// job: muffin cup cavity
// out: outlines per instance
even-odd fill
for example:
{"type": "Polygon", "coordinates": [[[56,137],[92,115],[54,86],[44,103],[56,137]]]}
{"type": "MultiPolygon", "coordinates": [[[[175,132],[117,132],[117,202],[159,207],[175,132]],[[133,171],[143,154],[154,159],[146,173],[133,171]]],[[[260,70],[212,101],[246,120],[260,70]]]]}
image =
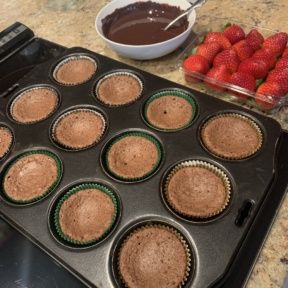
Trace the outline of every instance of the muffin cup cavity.
{"type": "Polygon", "coordinates": [[[58,83],[65,86],[74,86],[82,84],[88,82],[95,74],[97,70],[98,66],[97,62],[91,57],[84,54],[74,54],[76,55],[71,55],[67,57],[58,63],[54,69],[52,75],[53,79],[58,83]],[[87,77],[83,77],[83,79],[79,80],[73,80],[69,81],[65,80],[60,80],[57,76],[60,70],[61,69],[70,62],[74,61],[78,61],[79,60],[83,60],[90,61],[90,63],[94,66],[93,68],[93,72],[90,73],[90,76],[88,73],[87,77]]]}
{"type": "Polygon", "coordinates": [[[59,157],[55,154],[47,150],[34,150],[32,151],[24,152],[10,162],[8,164],[5,168],[3,173],[1,177],[2,195],[4,199],[13,204],[19,205],[32,204],[33,204],[41,200],[52,193],[57,187],[59,184],[62,178],[63,174],[63,169],[62,162],[59,157]],[[4,180],[7,174],[14,164],[20,160],[28,156],[32,155],[36,155],[37,154],[43,154],[48,156],[54,159],[56,164],[57,170],[57,175],[56,179],[52,185],[44,192],[41,195],[28,200],[16,200],[10,197],[7,193],[4,188],[4,180]]]}
{"type": "Polygon", "coordinates": [[[67,111],[62,114],[55,120],[54,121],[50,130],[50,134],[51,138],[56,145],[66,150],[73,151],[80,151],[88,149],[94,146],[100,142],[104,135],[107,129],[107,122],[104,115],[100,112],[91,108],[86,108],[82,107],[84,108],[77,108],[67,111]],[[101,119],[103,126],[97,139],[91,144],[81,147],[76,147],[72,145],[68,145],[57,139],[56,132],[57,127],[62,120],[66,117],[70,115],[76,113],[80,113],[78,112],[91,113],[95,115],[101,119]]]}
{"type": "Polygon", "coordinates": [[[208,162],[200,160],[187,160],[189,161],[184,161],[171,168],[167,175],[164,179],[162,192],[164,200],[170,209],[174,212],[181,217],[183,217],[188,220],[194,220],[198,221],[205,220],[209,220],[220,215],[227,208],[230,203],[231,196],[232,192],[232,185],[230,180],[226,173],[221,169],[214,165],[208,162]],[[224,185],[226,194],[225,201],[222,207],[212,213],[202,214],[201,215],[196,213],[192,214],[188,214],[183,211],[181,211],[175,206],[173,202],[170,198],[168,192],[168,186],[173,176],[179,171],[186,167],[197,167],[204,168],[213,173],[217,176],[220,177],[224,185]]]}
{"type": "Polygon", "coordinates": [[[143,181],[152,176],[158,169],[162,161],[164,151],[160,141],[150,134],[140,131],[126,131],[113,138],[107,143],[102,152],[101,159],[102,165],[106,172],[114,178],[121,181],[133,183],[131,182],[138,182],[143,181]],[[140,177],[135,177],[131,178],[129,177],[125,177],[114,172],[109,166],[108,156],[110,150],[114,144],[115,144],[119,141],[130,136],[142,137],[150,141],[154,144],[157,151],[158,156],[157,161],[151,170],[144,175],[140,177]]]}
{"type": "Polygon", "coordinates": [[[132,72],[124,71],[117,71],[115,72],[111,72],[107,74],[101,78],[100,79],[96,85],[94,90],[94,94],[97,100],[101,102],[103,104],[109,107],[114,107],[116,108],[122,106],[127,106],[135,102],[142,96],[143,90],[143,83],[139,76],[132,72]],[[100,96],[99,90],[102,84],[106,81],[110,79],[113,79],[113,77],[119,77],[124,76],[129,77],[135,80],[136,81],[139,88],[139,92],[130,100],[125,100],[121,103],[114,103],[106,101],[103,99],[101,99],[101,94],[100,96]]]}
{"type": "Polygon", "coordinates": [[[89,183],[83,183],[75,186],[71,188],[59,197],[56,200],[53,204],[53,207],[50,212],[50,222],[53,227],[52,232],[58,241],[67,246],[74,248],[85,248],[99,243],[103,241],[112,231],[115,227],[120,214],[120,201],[118,195],[114,191],[103,184],[94,182],[89,183]],[[101,236],[95,239],[87,241],[81,241],[74,239],[67,235],[62,231],[59,219],[60,211],[61,207],[66,200],[71,196],[86,189],[96,189],[109,196],[113,203],[114,207],[114,213],[113,218],[110,225],[101,236]]]}
{"type": "MultiPolygon", "coordinates": [[[[1,151],[3,149],[0,154],[0,160],[3,160],[8,154],[11,150],[14,142],[15,140],[14,134],[11,129],[7,126],[3,124],[0,123],[0,133],[6,133],[6,136],[10,139],[6,139],[8,140],[5,146],[7,147],[1,147],[1,151]]],[[[2,141],[1,145],[4,141],[2,136],[1,142],[2,141]]]]}
{"type": "Polygon", "coordinates": [[[14,98],[9,106],[9,114],[12,119],[19,124],[24,125],[28,125],[40,122],[45,120],[55,113],[55,112],[58,108],[60,103],[60,96],[58,91],[57,93],[57,90],[50,86],[46,85],[37,85],[26,89],[19,94],[14,98]],[[24,120],[22,121],[15,115],[14,110],[15,106],[16,106],[18,101],[19,101],[29,93],[36,91],[38,91],[45,90],[53,93],[56,99],[56,102],[53,108],[48,112],[50,113],[43,113],[46,114],[42,116],[37,119],[31,120],[24,120]]]}
{"type": "Polygon", "coordinates": [[[120,253],[123,248],[132,236],[136,234],[140,231],[151,228],[155,228],[162,229],[174,234],[182,244],[185,251],[186,257],[186,269],[185,274],[181,282],[178,287],[184,287],[193,275],[192,276],[194,269],[195,263],[192,250],[188,241],[184,235],[177,229],[167,224],[163,224],[161,222],[154,221],[150,223],[142,223],[129,231],[120,241],[116,249],[116,253],[113,255],[116,259],[115,264],[115,268],[114,266],[116,276],[121,284],[125,287],[129,287],[126,281],[121,273],[120,264],[120,253]]]}
{"type": "Polygon", "coordinates": [[[188,93],[179,89],[167,89],[162,91],[154,93],[145,103],[143,109],[143,117],[148,126],[152,127],[153,129],[165,132],[174,132],[182,130],[190,126],[198,116],[198,105],[196,101],[191,94],[188,93]],[[150,121],[148,116],[147,113],[150,104],[155,100],[165,96],[172,96],[179,97],[184,99],[191,105],[192,109],[192,116],[189,121],[182,126],[178,128],[170,128],[172,129],[166,128],[162,128],[157,126],[150,121]]]}
{"type": "MultiPolygon", "coordinates": [[[[211,117],[203,124],[199,131],[200,142],[205,149],[207,151],[211,154],[217,157],[224,159],[233,161],[238,160],[243,160],[251,157],[255,155],[262,148],[263,142],[263,133],[259,125],[253,120],[249,117],[245,116],[241,114],[231,112],[219,114],[211,117]],[[232,117],[244,121],[250,125],[255,131],[257,135],[258,141],[257,147],[249,152],[243,153],[239,156],[225,155],[210,148],[208,146],[205,142],[203,135],[204,131],[211,122],[217,119],[225,118],[226,117],[232,117]]],[[[243,142],[243,145],[245,145],[245,142],[243,142]]]]}

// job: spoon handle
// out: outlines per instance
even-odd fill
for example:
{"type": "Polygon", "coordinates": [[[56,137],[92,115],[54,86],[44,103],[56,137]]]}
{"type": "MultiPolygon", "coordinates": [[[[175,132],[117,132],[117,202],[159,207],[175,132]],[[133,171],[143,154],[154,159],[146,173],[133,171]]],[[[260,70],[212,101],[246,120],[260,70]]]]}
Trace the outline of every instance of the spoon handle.
{"type": "Polygon", "coordinates": [[[177,21],[186,15],[188,15],[193,9],[194,8],[200,4],[202,1],[204,4],[205,0],[199,0],[195,1],[195,2],[191,4],[191,6],[182,13],[176,18],[167,25],[164,29],[164,31],[165,31],[175,24],[177,21]]]}

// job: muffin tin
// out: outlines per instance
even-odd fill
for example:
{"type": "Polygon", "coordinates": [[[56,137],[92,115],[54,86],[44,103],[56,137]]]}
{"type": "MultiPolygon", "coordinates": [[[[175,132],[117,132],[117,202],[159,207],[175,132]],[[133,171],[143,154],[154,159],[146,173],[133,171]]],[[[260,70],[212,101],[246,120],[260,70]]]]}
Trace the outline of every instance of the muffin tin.
{"type": "Polygon", "coordinates": [[[193,268],[185,287],[209,287],[225,276],[248,233],[274,179],[277,168],[275,164],[277,153],[277,145],[283,132],[279,124],[274,120],[177,84],[82,48],[72,48],[67,50],[60,56],[38,65],[19,82],[19,87],[8,97],[0,98],[1,106],[0,123],[11,127],[15,137],[15,144],[7,156],[1,162],[0,176],[3,177],[3,168],[20,153],[31,150],[46,149],[58,155],[63,164],[63,177],[57,189],[39,202],[28,206],[10,205],[2,195],[0,203],[0,211],[5,218],[88,286],[108,287],[121,285],[115,271],[115,264],[118,248],[123,238],[132,228],[144,224],[159,224],[173,227],[185,237],[193,256],[193,268]],[[56,240],[50,213],[59,197],[72,186],[83,182],[93,182],[102,183],[118,193],[121,202],[118,220],[111,232],[102,242],[85,248],[70,247],[56,240]],[[224,171],[231,181],[231,197],[228,207],[220,215],[201,221],[183,218],[174,213],[166,206],[162,191],[166,175],[174,165],[187,160],[196,160],[208,162],[224,171]],[[105,145],[117,135],[130,130],[137,130],[149,133],[161,142],[163,149],[163,160],[155,174],[141,182],[128,183],[114,179],[107,175],[101,164],[105,145]],[[214,156],[203,148],[199,135],[202,124],[213,115],[227,112],[240,114],[249,117],[261,128],[263,135],[263,145],[258,153],[249,158],[235,161],[222,159],[214,156]],[[63,112],[80,106],[94,108],[107,117],[107,129],[100,142],[88,149],[80,151],[69,151],[59,148],[49,137],[52,125],[63,112]],[[151,95],[169,89],[176,89],[191,94],[197,105],[197,115],[192,125],[180,131],[171,132],[159,131],[147,125],[143,118],[143,107],[151,95]],[[52,116],[38,123],[27,125],[19,125],[10,119],[6,109],[12,99],[22,90],[38,84],[45,84],[56,88],[61,98],[61,103],[52,116]],[[100,102],[95,98],[94,89],[102,75],[120,70],[134,72],[143,82],[143,91],[141,97],[129,105],[118,107],[110,107],[100,102]],[[60,85],[53,77],[53,70],[59,62],[71,55],[81,55],[93,58],[97,64],[97,71],[91,79],[83,84],[72,86],[60,85]],[[241,213],[247,206],[250,213],[241,213]]]}

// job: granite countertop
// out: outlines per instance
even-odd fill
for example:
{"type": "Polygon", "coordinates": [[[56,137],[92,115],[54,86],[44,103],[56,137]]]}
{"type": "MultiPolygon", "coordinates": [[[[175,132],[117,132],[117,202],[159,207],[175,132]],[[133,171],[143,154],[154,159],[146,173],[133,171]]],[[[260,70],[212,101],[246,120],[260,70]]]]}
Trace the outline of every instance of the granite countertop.
{"type": "MultiPolygon", "coordinates": [[[[0,19],[0,31],[17,21],[22,22],[33,30],[37,36],[41,37],[68,47],[80,46],[140,68],[168,79],[185,85],[181,72],[173,67],[172,58],[168,56],[158,60],[142,62],[121,58],[107,48],[95,31],[94,26],[95,17],[100,8],[110,1],[106,0],[35,0],[10,0],[1,2],[0,19]]],[[[284,279],[288,271],[288,195],[284,201],[255,266],[247,284],[247,288],[283,287],[284,279]]],[[[211,0],[198,10],[197,23],[201,30],[201,16],[210,15],[233,18],[237,21],[268,28],[274,30],[288,31],[287,13],[288,9],[288,0],[251,0],[241,1],[225,0],[219,1],[211,0]]],[[[288,119],[288,113],[283,109],[275,118],[281,123],[283,128],[287,129],[286,118],[288,119]]],[[[210,26],[213,30],[213,22],[210,26]]]]}

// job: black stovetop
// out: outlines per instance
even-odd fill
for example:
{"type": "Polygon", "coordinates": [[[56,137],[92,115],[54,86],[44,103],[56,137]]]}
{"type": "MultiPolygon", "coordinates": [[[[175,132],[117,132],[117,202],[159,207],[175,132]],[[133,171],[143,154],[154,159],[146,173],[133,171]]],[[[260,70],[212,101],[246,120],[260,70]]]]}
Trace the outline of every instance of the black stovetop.
{"type": "MultiPolygon", "coordinates": [[[[15,287],[35,287],[39,288],[44,287],[84,287],[82,283],[39,248],[22,235],[7,223],[0,211],[0,287],[6,288],[15,287]]],[[[278,148],[278,155],[282,155],[276,159],[279,169],[254,222],[248,236],[244,241],[242,246],[227,274],[227,277],[213,287],[240,287],[244,286],[275,217],[276,213],[279,208],[284,195],[287,184],[288,160],[288,148],[288,134],[283,132],[278,148]]],[[[36,65],[58,56],[64,52],[66,48],[42,39],[35,37],[32,31],[28,28],[20,23],[15,23],[4,31],[0,33],[0,97],[8,97],[17,86],[17,82],[36,65]]]]}

